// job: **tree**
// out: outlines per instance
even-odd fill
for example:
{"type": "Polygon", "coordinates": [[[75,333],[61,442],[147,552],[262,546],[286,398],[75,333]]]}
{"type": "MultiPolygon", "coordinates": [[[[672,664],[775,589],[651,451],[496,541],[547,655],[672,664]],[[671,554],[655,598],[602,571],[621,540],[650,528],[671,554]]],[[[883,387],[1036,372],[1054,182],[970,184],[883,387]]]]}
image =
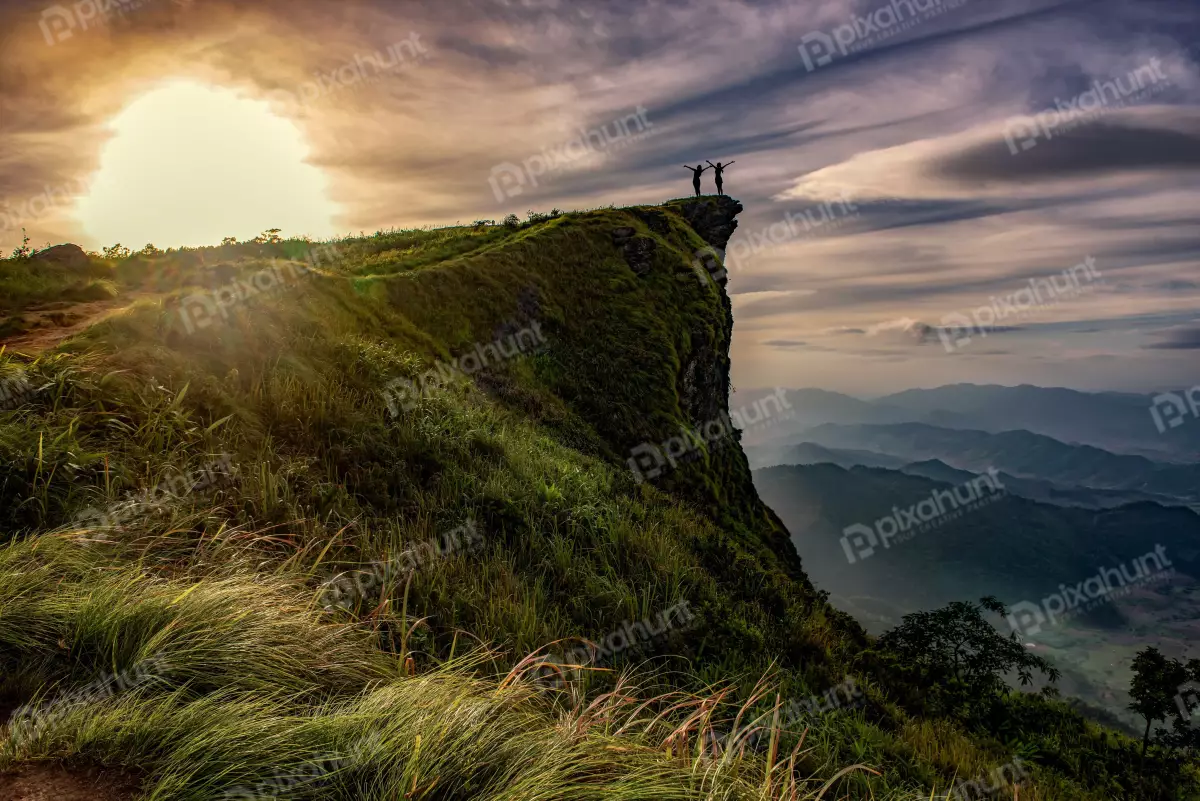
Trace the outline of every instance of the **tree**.
{"type": "Polygon", "coordinates": [[[116,260],[121,260],[129,258],[132,254],[129,248],[124,247],[119,242],[111,246],[103,248],[103,257],[107,259],[116,260]]]}
{"type": "Polygon", "coordinates": [[[29,244],[30,240],[24,228],[22,227],[23,241],[21,246],[14,248],[10,258],[16,260],[27,259],[33,252],[29,244]]]}
{"type": "Polygon", "coordinates": [[[279,244],[282,240],[280,236],[281,229],[277,228],[271,228],[261,233],[251,241],[256,244],[279,244]]]}
{"type": "Polygon", "coordinates": [[[1042,673],[1053,683],[1062,675],[1048,660],[1030,653],[1013,632],[1007,637],[1000,634],[983,616],[984,611],[1006,616],[1008,611],[998,599],[988,595],[976,603],[959,601],[937,610],[904,615],[900,625],[883,635],[878,642],[879,648],[894,657],[900,670],[916,675],[919,683],[937,695],[945,695],[959,709],[970,706],[973,701],[992,699],[1006,691],[1005,676],[1015,671],[1022,685],[1033,683],[1035,671],[1042,673]]]}
{"type": "MultiPolygon", "coordinates": [[[[1175,733],[1167,736],[1167,744],[1190,745],[1194,738],[1189,731],[1190,705],[1195,702],[1194,691],[1185,692],[1184,687],[1189,681],[1200,682],[1200,660],[1194,658],[1186,665],[1175,659],[1166,657],[1153,646],[1144,649],[1135,656],[1130,691],[1133,701],[1128,708],[1146,720],[1141,750],[1143,758],[1148,745],[1152,723],[1157,720],[1165,722],[1168,717],[1175,717],[1175,733]]],[[[1163,737],[1166,730],[1158,729],[1158,734],[1163,737]]]]}

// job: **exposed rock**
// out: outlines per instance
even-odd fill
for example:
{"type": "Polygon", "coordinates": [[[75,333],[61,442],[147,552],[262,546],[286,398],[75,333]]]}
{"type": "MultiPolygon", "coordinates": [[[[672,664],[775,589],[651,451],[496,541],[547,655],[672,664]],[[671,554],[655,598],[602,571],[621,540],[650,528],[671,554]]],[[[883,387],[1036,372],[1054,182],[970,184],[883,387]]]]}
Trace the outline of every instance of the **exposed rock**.
{"type": "Polygon", "coordinates": [[[657,244],[652,238],[648,237],[635,236],[634,228],[622,227],[613,230],[612,234],[614,246],[621,250],[624,258],[632,270],[639,276],[647,275],[650,270],[657,244]]]}
{"type": "Polygon", "coordinates": [[[648,237],[636,237],[628,242],[623,249],[623,254],[631,269],[639,276],[648,274],[651,268],[657,244],[654,240],[648,237]]]}
{"type": "Polygon", "coordinates": [[[32,261],[64,267],[70,269],[84,269],[90,265],[90,259],[82,248],[74,244],[61,244],[43,250],[32,255],[32,261]]]}
{"type": "Polygon", "coordinates": [[[737,227],[736,216],[744,210],[741,203],[727,196],[705,197],[681,201],[676,201],[671,204],[709,245],[723,252],[737,227]]]}
{"type": "Polygon", "coordinates": [[[631,213],[643,222],[655,233],[666,237],[670,232],[670,225],[667,217],[664,212],[657,210],[641,208],[630,209],[631,213]]]}
{"type": "Polygon", "coordinates": [[[728,358],[721,353],[722,343],[714,342],[709,330],[696,326],[690,331],[693,348],[686,357],[680,378],[679,391],[682,409],[691,421],[695,424],[716,420],[726,411],[728,390],[726,379],[728,358]]]}
{"type": "Polygon", "coordinates": [[[705,269],[708,273],[719,286],[723,287],[727,284],[728,278],[728,273],[712,250],[708,249],[696,253],[696,261],[699,267],[705,269]]]}

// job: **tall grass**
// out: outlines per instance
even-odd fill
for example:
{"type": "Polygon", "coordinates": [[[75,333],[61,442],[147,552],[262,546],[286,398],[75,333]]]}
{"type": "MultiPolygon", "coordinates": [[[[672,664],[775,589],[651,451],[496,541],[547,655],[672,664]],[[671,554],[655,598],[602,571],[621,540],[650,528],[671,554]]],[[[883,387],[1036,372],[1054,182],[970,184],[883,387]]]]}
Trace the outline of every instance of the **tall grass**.
{"type": "MultiPolygon", "coordinates": [[[[31,359],[0,352],[0,376],[20,369],[37,390],[0,418],[0,696],[47,701],[155,658],[156,679],[113,698],[76,701],[31,736],[9,737],[4,765],[31,759],[85,759],[141,768],[149,799],[202,798],[272,782],[296,798],[730,798],[765,799],[940,797],[955,778],[1008,761],[1003,744],[967,735],[949,721],[917,725],[871,681],[866,706],[787,727],[779,718],[781,703],[817,693],[869,668],[865,633],[810,586],[783,532],[756,497],[742,451],[732,442],[673,472],[656,487],[637,485],[624,464],[630,446],[662,440],[725,401],[730,318],[722,295],[697,283],[689,261],[700,240],[674,213],[664,236],[624,211],[602,211],[506,227],[399,233],[346,240],[338,264],[272,295],[232,308],[229,319],[189,334],[181,323],[176,296],[258,267],[263,258],[299,258],[306,242],[260,243],[127,259],[116,268],[122,286],[159,290],[51,353],[31,359]],[[531,679],[529,655],[560,641],[592,640],[686,600],[697,620],[621,653],[562,692],[546,692],[531,679]],[[382,388],[535,318],[548,333],[548,348],[434,390],[397,417],[390,415],[382,388]],[[482,547],[439,554],[413,570],[380,570],[469,519],[478,525],[482,547]],[[657,242],[654,270],[638,279],[611,245],[614,226],[632,226],[657,242]],[[231,456],[233,475],[195,492],[183,488],[146,503],[144,491],[177,482],[223,453],[231,456]],[[752,722],[768,734],[717,745],[714,735],[752,722]],[[328,587],[343,578],[358,588],[345,604],[326,610],[328,587]],[[79,514],[116,509],[120,523],[98,527],[79,514]],[[708,363],[717,365],[704,384],[682,378],[708,363]]],[[[1065,780],[1058,795],[1025,797],[1094,798],[1065,780]]]]}

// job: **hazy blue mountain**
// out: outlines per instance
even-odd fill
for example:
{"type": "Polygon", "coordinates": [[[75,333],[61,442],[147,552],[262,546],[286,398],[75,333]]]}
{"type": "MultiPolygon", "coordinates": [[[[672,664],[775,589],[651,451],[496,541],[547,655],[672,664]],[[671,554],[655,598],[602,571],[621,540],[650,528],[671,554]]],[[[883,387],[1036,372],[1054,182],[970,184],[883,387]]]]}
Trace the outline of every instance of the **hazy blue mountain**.
{"type": "Polygon", "coordinates": [[[1039,479],[1067,487],[1126,490],[1162,495],[1191,502],[1200,501],[1200,464],[1185,465],[1157,462],[1141,456],[1111,453],[1089,445],[1071,445],[1046,436],[1024,431],[989,432],[964,429],[950,429],[917,423],[890,425],[822,425],[805,432],[808,439],[827,448],[856,449],[917,461],[937,459],[954,468],[981,473],[993,468],[1020,478],[1039,479]]]}
{"type": "Polygon", "coordinates": [[[862,450],[827,448],[812,442],[803,442],[795,445],[763,445],[747,447],[746,451],[752,468],[768,467],[780,464],[811,464],[828,463],[847,468],[859,466],[891,468],[896,469],[901,468],[907,463],[906,459],[862,450]]]}
{"type": "MultiPolygon", "coordinates": [[[[890,407],[886,405],[860,399],[845,394],[810,388],[806,389],[787,389],[785,395],[789,408],[785,417],[760,430],[749,430],[742,441],[747,444],[798,444],[797,434],[809,428],[826,423],[886,423],[901,422],[913,419],[911,410],[890,407]]],[[[773,394],[774,390],[739,391],[730,397],[730,410],[748,407],[764,397],[773,394]]]]}
{"type": "MultiPolygon", "coordinates": [[[[1160,431],[1151,412],[1152,396],[1111,392],[1089,393],[1059,388],[959,384],[930,389],[913,389],[872,400],[816,389],[786,390],[793,413],[768,429],[749,433],[748,444],[797,444],[805,440],[804,430],[823,424],[884,424],[916,422],[947,428],[979,430],[994,433],[1022,429],[1073,444],[1088,444],[1114,453],[1140,455],[1159,461],[1200,462],[1200,417],[1186,417],[1183,424],[1160,431]]],[[[766,393],[764,389],[736,393],[730,406],[751,402],[766,393]]]]}
{"type": "MultiPolygon", "coordinates": [[[[963,493],[964,481],[978,479],[941,463],[926,462],[907,467],[956,480],[952,484],[894,470],[857,467],[847,470],[834,465],[778,466],[753,473],[760,496],[784,521],[816,587],[831,592],[831,601],[877,634],[896,625],[904,614],[992,593],[1022,614],[1019,637],[1064,670],[1058,688],[1093,708],[1112,710],[1126,727],[1137,723],[1127,712],[1129,675],[1112,667],[1126,664],[1149,642],[1180,654],[1200,640],[1200,516],[1186,508],[1141,503],[1100,510],[1055,506],[980,487],[975,504],[954,508],[945,500],[946,513],[910,526],[912,515],[949,492],[963,493]],[[873,533],[892,530],[887,518],[909,525],[884,548],[879,537],[872,551],[864,551],[863,527],[873,533]],[[1108,576],[1112,590],[1093,598],[1086,588],[1100,587],[1100,576],[1108,576]],[[1064,613],[1051,619],[1052,604],[1067,605],[1064,613]],[[1159,554],[1169,563],[1158,567],[1159,554]]],[[[1002,631],[1009,631],[1007,621],[996,620],[1002,631]]]]}
{"type": "Polygon", "coordinates": [[[1200,418],[1190,424],[1160,432],[1151,413],[1152,396],[1112,392],[1088,393],[1060,388],[958,384],[931,389],[913,389],[880,398],[875,402],[892,410],[898,407],[910,411],[912,421],[921,421],[945,427],[966,427],[995,432],[1020,429],[1046,435],[1065,442],[1089,444],[1113,451],[1189,457],[1200,462],[1200,418]]]}
{"type": "MultiPolygon", "coordinates": [[[[950,484],[963,483],[976,478],[978,474],[968,471],[954,468],[937,459],[930,459],[924,461],[908,463],[899,468],[900,472],[910,475],[915,475],[950,484]]],[[[1001,484],[1007,488],[1008,484],[1002,479],[1008,477],[1001,474],[1001,484]]]]}
{"type": "MultiPolygon", "coordinates": [[[[1106,510],[1060,507],[981,487],[974,506],[945,504],[946,512],[899,533],[888,548],[880,544],[863,559],[859,541],[846,537],[846,528],[857,524],[877,532],[886,517],[906,524],[905,513],[942,492],[963,486],[891,470],[857,467],[848,470],[829,464],[806,466],[782,466],[754,471],[755,484],[764,500],[784,520],[815,584],[840,596],[870,596],[902,609],[930,608],[954,600],[992,593],[1009,603],[1039,599],[1058,590],[1061,582],[1082,581],[1103,568],[1124,565],[1162,545],[1179,574],[1200,578],[1200,515],[1185,508],[1139,503],[1106,510]]],[[[1103,609],[1092,615],[1099,624],[1116,625],[1114,609],[1103,609]]]]}
{"type": "MultiPolygon", "coordinates": [[[[1167,496],[1128,490],[1093,489],[1084,487],[1069,487],[1038,479],[1019,478],[1008,473],[999,472],[999,479],[1007,492],[1025,498],[1061,506],[1074,506],[1099,509],[1110,508],[1142,502],[1150,502],[1168,506],[1184,504],[1180,500],[1167,496]]],[[[964,483],[978,474],[954,468],[937,459],[933,459],[904,465],[898,469],[906,474],[923,476],[930,479],[950,483],[964,483]]]]}

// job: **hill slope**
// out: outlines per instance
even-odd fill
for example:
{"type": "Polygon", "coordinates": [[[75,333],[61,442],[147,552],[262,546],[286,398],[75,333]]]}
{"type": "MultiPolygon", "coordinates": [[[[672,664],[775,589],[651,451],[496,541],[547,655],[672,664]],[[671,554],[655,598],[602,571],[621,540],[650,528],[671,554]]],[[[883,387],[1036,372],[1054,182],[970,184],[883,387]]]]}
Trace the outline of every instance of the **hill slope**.
{"type": "MultiPolygon", "coordinates": [[[[124,768],[155,798],[201,799],[241,794],[325,798],[812,798],[827,783],[837,797],[886,799],[943,794],[956,778],[985,776],[1014,757],[1002,740],[901,710],[860,626],[813,588],[782,524],[757,496],[737,432],[727,428],[731,310],[722,282],[692,255],[727,243],[741,206],[725,197],[571,214],[525,224],[389,233],[326,244],[270,241],[96,261],[127,308],[42,355],[0,352],[0,378],[17,390],[0,414],[0,707],[18,710],[3,732],[0,769],[43,761],[124,768]],[[785,709],[782,760],[767,746],[735,748],[720,736],[771,709],[785,709]],[[791,714],[853,675],[863,692],[852,708],[813,718],[791,714]],[[525,655],[588,654],[586,670],[563,658],[535,665],[525,655]],[[614,688],[616,672],[635,668],[639,686],[614,688]]],[[[1102,798],[1129,777],[1064,772],[1057,757],[1031,769],[1028,799],[1102,798]]],[[[1100,732],[1062,710],[1044,746],[1062,750],[1100,741],[1100,732]]],[[[1133,745],[1113,742],[1122,761],[1133,745]]]]}

